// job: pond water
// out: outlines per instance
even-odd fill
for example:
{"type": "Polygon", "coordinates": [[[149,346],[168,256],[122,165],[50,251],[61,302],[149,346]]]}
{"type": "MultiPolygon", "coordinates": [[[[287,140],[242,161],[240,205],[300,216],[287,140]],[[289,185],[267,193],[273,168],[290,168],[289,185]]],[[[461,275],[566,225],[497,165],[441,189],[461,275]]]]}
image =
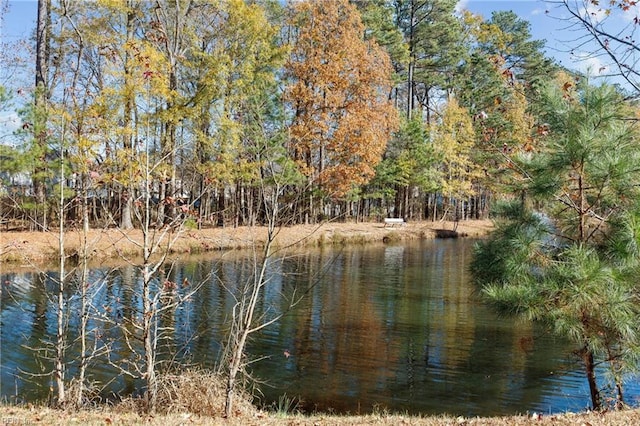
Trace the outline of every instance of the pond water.
{"type": "MultiPolygon", "coordinates": [[[[472,254],[473,240],[430,240],[392,245],[353,246],[341,248],[322,248],[280,256],[269,265],[269,284],[260,302],[260,311],[268,318],[286,312],[282,318],[252,338],[247,352],[258,361],[251,365],[253,376],[262,380],[260,401],[268,406],[284,394],[297,400],[300,409],[358,413],[370,412],[376,408],[413,413],[448,413],[458,415],[503,415],[530,411],[554,412],[582,410],[589,405],[588,388],[570,344],[545,333],[528,323],[498,317],[480,303],[466,267],[472,254]],[[290,300],[301,300],[290,310],[290,300]]],[[[253,264],[249,253],[229,252],[169,265],[160,270],[158,285],[171,288],[167,293],[170,300],[184,299],[180,306],[162,311],[159,324],[161,355],[164,366],[188,363],[213,368],[219,359],[226,323],[235,303],[229,291],[248,278],[253,264]]],[[[38,350],[54,339],[56,320],[52,297],[56,287],[56,274],[6,273],[1,275],[2,301],[0,340],[0,390],[5,401],[45,399],[50,396],[51,378],[38,376],[52,368],[44,350],[38,350]]],[[[89,275],[93,317],[89,324],[91,345],[103,353],[91,362],[90,377],[97,383],[106,384],[103,395],[134,393],[141,384],[118,371],[136,360],[136,343],[123,339],[123,328],[130,327],[141,305],[139,290],[140,274],[136,267],[128,266],[115,270],[96,268],[89,275]]],[[[77,287],[70,283],[68,293],[69,359],[77,358],[77,342],[79,302],[77,287]]],[[[639,395],[638,388],[632,384],[627,395],[639,395]]],[[[160,306],[168,306],[168,300],[159,299],[160,306]]]]}

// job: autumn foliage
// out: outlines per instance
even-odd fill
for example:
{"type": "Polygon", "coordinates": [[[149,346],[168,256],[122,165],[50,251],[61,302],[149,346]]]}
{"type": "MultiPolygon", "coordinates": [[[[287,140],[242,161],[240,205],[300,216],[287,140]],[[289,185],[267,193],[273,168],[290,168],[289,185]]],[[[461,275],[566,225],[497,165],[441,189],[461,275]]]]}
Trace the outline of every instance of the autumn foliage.
{"type": "MultiPolygon", "coordinates": [[[[521,178],[514,168],[514,156],[542,153],[541,138],[548,130],[539,113],[540,89],[557,77],[559,67],[543,53],[544,40],[532,40],[529,23],[513,12],[495,11],[490,18],[456,10],[456,0],[300,0],[287,2],[274,0],[125,1],[101,0],[93,2],[52,2],[46,33],[52,35],[40,51],[52,53],[44,65],[46,86],[33,91],[33,104],[24,107],[14,149],[1,145],[0,173],[8,192],[20,193],[6,215],[18,218],[16,227],[44,228],[55,219],[57,209],[41,200],[41,189],[52,195],[59,154],[63,150],[75,183],[65,188],[69,197],[91,199],[91,226],[139,227],[143,195],[149,190],[155,226],[189,218],[196,227],[263,224],[273,185],[280,187],[288,223],[314,223],[326,218],[377,222],[387,215],[411,220],[450,219],[456,205],[464,217],[487,218],[493,200],[511,196],[510,185],[521,178]],[[10,187],[20,174],[30,179],[29,188],[10,187]],[[146,184],[140,170],[148,163],[152,168],[146,184]]],[[[71,221],[84,214],[77,203],[69,202],[66,213],[71,221]]],[[[600,5],[615,11],[633,6],[632,1],[618,1],[600,5]]],[[[5,83],[4,92],[20,94],[23,88],[5,83]]],[[[14,100],[0,98],[6,112],[14,100]]],[[[576,76],[567,72],[567,84],[573,84],[576,76]]]]}
{"type": "Polygon", "coordinates": [[[292,19],[297,29],[291,58],[286,67],[291,83],[285,94],[294,115],[290,131],[290,147],[310,183],[332,196],[343,196],[355,187],[371,180],[391,133],[397,126],[397,112],[387,97],[392,87],[391,79],[392,69],[388,54],[373,40],[364,41],[365,30],[356,8],[345,0],[330,0],[321,2],[305,1],[296,5],[292,19]]]}

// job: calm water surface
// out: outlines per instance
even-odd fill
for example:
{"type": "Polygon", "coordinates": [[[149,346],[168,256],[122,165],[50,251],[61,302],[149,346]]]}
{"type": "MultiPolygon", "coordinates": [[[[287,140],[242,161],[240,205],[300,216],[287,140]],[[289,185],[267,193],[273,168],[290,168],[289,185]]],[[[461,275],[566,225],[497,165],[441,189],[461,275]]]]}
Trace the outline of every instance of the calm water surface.
{"type": "MultiPolygon", "coordinates": [[[[249,346],[250,357],[261,360],[252,365],[252,375],[263,380],[261,402],[270,404],[283,394],[300,399],[299,408],[358,413],[380,408],[413,413],[447,413],[463,415],[500,415],[531,411],[554,412],[583,409],[589,405],[587,386],[569,344],[545,334],[531,324],[497,317],[479,302],[467,271],[473,240],[434,240],[395,245],[317,249],[280,258],[271,263],[269,284],[260,304],[260,311],[268,318],[286,311],[285,317],[254,337],[249,346]],[[295,300],[304,296],[294,309],[288,309],[290,300],[295,300]]],[[[160,317],[161,350],[164,366],[190,363],[214,368],[220,356],[226,321],[235,303],[228,291],[248,278],[252,263],[248,254],[233,252],[164,267],[157,284],[168,289],[159,306],[186,296],[180,307],[165,310],[160,317]],[[195,295],[186,297],[198,283],[204,283],[195,295]]],[[[33,376],[51,369],[46,353],[35,349],[54,339],[56,317],[47,293],[55,294],[55,274],[2,273],[2,298],[0,356],[2,398],[12,400],[48,398],[51,379],[33,376]]],[[[102,393],[126,394],[139,390],[139,383],[118,373],[118,369],[137,359],[124,340],[120,325],[137,316],[141,305],[138,288],[141,276],[135,267],[129,266],[116,270],[94,269],[89,276],[94,313],[104,318],[90,321],[91,344],[100,351],[108,349],[109,355],[96,358],[91,364],[91,380],[109,384],[102,393]]],[[[77,289],[70,280],[68,295],[70,318],[67,326],[73,341],[79,325],[77,289]]],[[[77,344],[72,343],[67,352],[70,359],[77,357],[77,344]]],[[[631,383],[629,394],[639,395],[638,388],[631,383]]]]}

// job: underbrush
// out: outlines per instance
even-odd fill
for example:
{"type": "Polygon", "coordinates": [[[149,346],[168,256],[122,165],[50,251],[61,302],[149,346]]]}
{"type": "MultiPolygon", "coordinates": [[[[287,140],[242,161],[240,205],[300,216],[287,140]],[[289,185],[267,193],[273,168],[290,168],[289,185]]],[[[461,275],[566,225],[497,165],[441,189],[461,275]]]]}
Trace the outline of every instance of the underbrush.
{"type": "MultiPolygon", "coordinates": [[[[186,412],[203,416],[218,418],[224,416],[226,392],[226,383],[221,374],[203,370],[187,370],[176,374],[165,374],[159,377],[158,407],[160,411],[168,414],[178,412],[186,412]]],[[[258,411],[252,404],[252,399],[248,392],[242,392],[234,397],[234,415],[239,416],[252,416],[258,411]]]]}

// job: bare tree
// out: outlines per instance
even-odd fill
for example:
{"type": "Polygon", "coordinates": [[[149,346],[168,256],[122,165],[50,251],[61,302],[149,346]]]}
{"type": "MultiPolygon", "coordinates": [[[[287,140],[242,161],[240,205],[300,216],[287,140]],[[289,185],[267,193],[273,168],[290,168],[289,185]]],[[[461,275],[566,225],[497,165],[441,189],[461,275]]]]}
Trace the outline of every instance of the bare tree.
{"type": "Polygon", "coordinates": [[[568,12],[568,18],[557,18],[568,20],[568,29],[582,31],[582,34],[572,41],[572,54],[580,49],[583,53],[577,58],[590,59],[597,58],[602,64],[600,69],[592,70],[593,73],[611,78],[620,78],[633,92],[633,97],[640,96],[640,44],[635,35],[640,27],[640,20],[636,1],[626,0],[598,1],[594,0],[548,0],[548,3],[568,12]]]}
{"type": "Polygon", "coordinates": [[[65,358],[66,336],[64,324],[65,324],[66,301],[64,296],[66,275],[65,268],[65,237],[64,214],[65,206],[64,187],[63,183],[65,179],[64,153],[65,124],[63,120],[62,127],[60,150],[60,175],[59,196],[58,200],[59,204],[59,271],[57,301],[57,310],[56,349],[54,373],[57,390],[57,401],[58,405],[62,405],[66,403],[65,381],[65,373],[66,367],[65,358]]]}
{"type": "MultiPolygon", "coordinates": [[[[293,296],[288,302],[289,308],[278,314],[258,311],[258,304],[273,277],[268,272],[271,264],[276,261],[276,255],[280,250],[275,250],[274,243],[282,223],[286,223],[287,216],[292,214],[282,207],[282,198],[286,191],[286,186],[302,178],[293,162],[287,161],[283,156],[282,147],[277,144],[278,136],[270,138],[265,134],[255,134],[255,139],[262,142],[258,162],[261,166],[259,182],[261,188],[265,221],[267,229],[267,239],[259,246],[255,237],[252,246],[252,261],[253,269],[246,280],[240,283],[221,283],[234,299],[235,303],[233,307],[229,330],[221,367],[226,375],[226,390],[225,417],[232,416],[239,375],[244,372],[249,362],[246,352],[247,343],[251,335],[260,331],[279,320],[286,312],[300,302],[306,293],[293,296]]],[[[265,132],[264,128],[259,128],[258,133],[265,132]]],[[[308,236],[302,234],[300,241],[308,236]]]]}
{"type": "Polygon", "coordinates": [[[226,354],[223,364],[225,366],[227,375],[225,413],[226,417],[231,417],[238,375],[246,365],[245,349],[250,335],[259,331],[276,321],[280,316],[265,320],[261,317],[257,317],[257,304],[265,287],[268,283],[267,268],[273,257],[273,245],[277,232],[276,226],[279,213],[278,200],[281,189],[277,184],[272,193],[272,197],[268,202],[265,196],[264,208],[268,211],[267,232],[267,237],[261,252],[254,242],[253,249],[253,259],[254,271],[236,293],[227,288],[233,295],[235,299],[231,320],[231,325],[226,348],[226,354]]]}

